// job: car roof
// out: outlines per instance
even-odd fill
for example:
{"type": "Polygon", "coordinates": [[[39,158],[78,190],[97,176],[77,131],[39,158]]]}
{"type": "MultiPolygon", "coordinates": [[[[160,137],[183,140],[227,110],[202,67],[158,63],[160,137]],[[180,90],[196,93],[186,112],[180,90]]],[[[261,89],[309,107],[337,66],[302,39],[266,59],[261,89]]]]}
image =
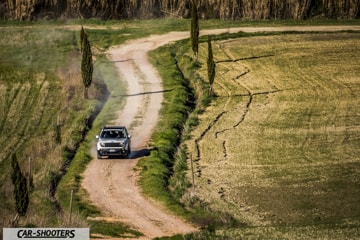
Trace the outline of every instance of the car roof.
{"type": "Polygon", "coordinates": [[[116,129],[121,130],[125,129],[125,126],[118,126],[106,125],[108,126],[104,126],[103,129],[114,129],[115,130],[116,129]]]}

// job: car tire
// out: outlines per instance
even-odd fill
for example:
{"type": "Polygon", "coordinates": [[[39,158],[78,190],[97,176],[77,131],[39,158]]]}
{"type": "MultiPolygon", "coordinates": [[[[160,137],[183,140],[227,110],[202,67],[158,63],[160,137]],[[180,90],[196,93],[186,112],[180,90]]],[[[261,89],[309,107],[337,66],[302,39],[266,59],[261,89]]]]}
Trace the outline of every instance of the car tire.
{"type": "Polygon", "coordinates": [[[102,155],[98,152],[97,153],[97,159],[102,159],[102,155]]]}

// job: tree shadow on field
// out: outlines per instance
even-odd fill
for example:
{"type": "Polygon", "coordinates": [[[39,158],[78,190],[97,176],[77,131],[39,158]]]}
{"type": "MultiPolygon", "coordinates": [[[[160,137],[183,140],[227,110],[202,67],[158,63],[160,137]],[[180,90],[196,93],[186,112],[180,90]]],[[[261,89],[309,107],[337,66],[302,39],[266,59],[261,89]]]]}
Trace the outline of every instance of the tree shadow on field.
{"type": "Polygon", "coordinates": [[[122,95],[120,95],[126,97],[139,96],[143,95],[156,94],[169,92],[174,90],[172,89],[167,90],[154,91],[148,92],[144,92],[132,94],[128,94],[122,95]]]}
{"type": "Polygon", "coordinates": [[[104,61],[104,63],[114,63],[121,62],[134,61],[134,59],[125,59],[123,60],[118,60],[108,61],[104,61]]]}

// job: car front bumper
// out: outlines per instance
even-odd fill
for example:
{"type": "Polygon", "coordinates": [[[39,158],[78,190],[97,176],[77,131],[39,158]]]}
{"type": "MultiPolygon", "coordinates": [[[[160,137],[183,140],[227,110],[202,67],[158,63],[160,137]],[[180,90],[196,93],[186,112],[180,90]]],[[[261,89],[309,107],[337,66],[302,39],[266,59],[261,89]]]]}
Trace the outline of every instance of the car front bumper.
{"type": "Polygon", "coordinates": [[[98,150],[98,153],[103,156],[124,156],[128,154],[128,151],[126,149],[122,148],[115,148],[117,149],[111,148],[103,148],[98,150]]]}

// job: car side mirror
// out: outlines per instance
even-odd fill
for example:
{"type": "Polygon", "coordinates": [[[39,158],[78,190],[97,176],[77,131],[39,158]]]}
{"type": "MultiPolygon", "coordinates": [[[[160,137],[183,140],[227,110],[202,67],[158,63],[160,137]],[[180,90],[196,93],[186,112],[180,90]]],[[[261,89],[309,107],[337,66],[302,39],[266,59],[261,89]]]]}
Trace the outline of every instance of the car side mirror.
{"type": "Polygon", "coordinates": [[[96,135],[96,139],[99,139],[99,135],[96,135]]]}
{"type": "Polygon", "coordinates": [[[131,135],[128,135],[128,138],[131,138],[131,135]]]}

